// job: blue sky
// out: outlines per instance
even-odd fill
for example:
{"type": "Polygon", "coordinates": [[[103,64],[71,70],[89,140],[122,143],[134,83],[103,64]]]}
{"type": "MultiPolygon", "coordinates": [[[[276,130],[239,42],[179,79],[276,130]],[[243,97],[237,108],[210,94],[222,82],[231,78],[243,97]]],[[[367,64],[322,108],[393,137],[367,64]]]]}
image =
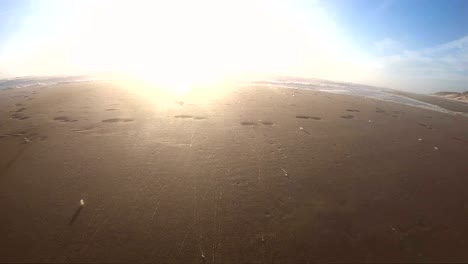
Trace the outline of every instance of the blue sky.
{"type": "Polygon", "coordinates": [[[188,76],[218,74],[234,71],[247,71],[313,77],[356,82],[418,92],[432,92],[442,90],[468,91],[468,1],[464,0],[307,0],[285,1],[277,0],[225,1],[203,0],[195,1],[95,0],[0,0],[0,78],[21,75],[68,74],[108,70],[144,73],[154,75],[148,68],[159,70],[162,75],[175,76],[181,72],[188,76]]]}
{"type": "Polygon", "coordinates": [[[468,34],[468,0],[384,0],[380,1],[371,0],[348,1],[344,0],[323,0],[323,5],[332,15],[335,21],[346,34],[352,35],[357,44],[361,45],[370,50],[374,48],[373,44],[386,39],[390,39],[397,43],[401,49],[407,49],[414,50],[427,48],[443,44],[463,37],[468,34]]]}

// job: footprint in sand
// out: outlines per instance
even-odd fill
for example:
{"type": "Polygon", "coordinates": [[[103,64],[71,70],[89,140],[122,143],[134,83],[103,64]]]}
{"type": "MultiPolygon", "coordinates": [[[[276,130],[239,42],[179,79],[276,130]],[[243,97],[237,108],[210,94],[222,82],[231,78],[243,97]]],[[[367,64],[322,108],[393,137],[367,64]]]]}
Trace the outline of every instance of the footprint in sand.
{"type": "Polygon", "coordinates": [[[348,119],[352,119],[355,117],[352,115],[343,115],[339,117],[342,117],[340,118],[348,119]]]}
{"type": "Polygon", "coordinates": [[[384,113],[386,112],[382,109],[378,108],[376,108],[376,112],[379,113],[384,113]]]}
{"type": "Polygon", "coordinates": [[[105,111],[115,111],[119,109],[111,108],[107,108],[109,109],[105,109],[105,111]]]}
{"type": "Polygon", "coordinates": [[[257,125],[257,123],[248,121],[244,121],[240,123],[241,125],[246,126],[253,126],[257,125]]]}
{"type": "Polygon", "coordinates": [[[360,110],[354,109],[346,109],[346,111],[351,112],[360,112],[360,110]]]}
{"type": "Polygon", "coordinates": [[[297,115],[296,118],[303,119],[309,119],[316,120],[320,120],[323,118],[311,116],[297,115]]]}
{"type": "Polygon", "coordinates": [[[58,116],[60,117],[55,117],[54,120],[61,122],[75,122],[78,120],[72,119],[68,118],[70,117],[62,116],[58,116]]]}
{"type": "Polygon", "coordinates": [[[24,116],[18,113],[10,115],[11,118],[18,120],[24,120],[29,118],[29,116],[24,116]]]}
{"type": "Polygon", "coordinates": [[[196,116],[198,117],[193,117],[194,120],[203,120],[208,118],[204,117],[196,116]]]}
{"type": "Polygon", "coordinates": [[[133,119],[125,118],[114,118],[110,119],[106,119],[101,121],[101,122],[108,123],[124,122],[130,122],[134,121],[133,119]]]}

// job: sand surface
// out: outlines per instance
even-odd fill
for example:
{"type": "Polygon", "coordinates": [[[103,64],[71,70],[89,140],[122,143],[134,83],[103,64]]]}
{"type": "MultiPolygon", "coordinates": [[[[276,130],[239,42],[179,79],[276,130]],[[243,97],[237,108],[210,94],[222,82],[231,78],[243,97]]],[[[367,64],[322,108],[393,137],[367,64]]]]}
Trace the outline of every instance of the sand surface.
{"type": "Polygon", "coordinates": [[[205,100],[192,99],[188,96],[167,96],[126,85],[98,82],[37,87],[0,91],[0,262],[107,262],[234,263],[247,262],[266,263],[347,261],[352,262],[377,262],[468,261],[468,118],[370,99],[321,92],[256,86],[230,89],[225,94],[205,100]]]}
{"type": "Polygon", "coordinates": [[[463,103],[468,103],[468,91],[464,91],[466,92],[438,92],[431,95],[435,96],[449,100],[455,101],[463,103]]]}

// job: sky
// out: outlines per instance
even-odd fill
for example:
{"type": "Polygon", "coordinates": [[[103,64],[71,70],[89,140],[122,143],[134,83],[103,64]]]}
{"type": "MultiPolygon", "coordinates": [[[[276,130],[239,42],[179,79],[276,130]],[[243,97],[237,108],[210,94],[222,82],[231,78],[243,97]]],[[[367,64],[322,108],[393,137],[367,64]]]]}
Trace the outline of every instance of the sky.
{"type": "Polygon", "coordinates": [[[218,79],[245,74],[295,76],[354,82],[422,93],[441,91],[468,91],[468,1],[464,0],[294,0],[290,1],[270,0],[175,0],[171,1],[143,0],[0,0],[0,78],[33,75],[110,74],[123,74],[168,85],[184,85],[208,83],[218,79]]]}

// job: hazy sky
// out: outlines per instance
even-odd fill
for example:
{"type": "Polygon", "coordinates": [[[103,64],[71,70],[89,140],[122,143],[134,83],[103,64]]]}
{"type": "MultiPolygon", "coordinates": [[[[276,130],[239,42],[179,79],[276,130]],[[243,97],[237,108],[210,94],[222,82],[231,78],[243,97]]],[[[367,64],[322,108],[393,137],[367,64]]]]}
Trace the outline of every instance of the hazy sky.
{"type": "Polygon", "coordinates": [[[144,78],[154,78],[167,83],[198,83],[241,73],[275,74],[358,82],[418,92],[430,92],[442,90],[468,91],[468,1],[417,0],[369,0],[365,1],[339,0],[316,1],[240,0],[234,1],[212,0],[177,0],[173,1],[143,0],[123,1],[113,0],[47,0],[43,1],[23,0],[0,0],[0,77],[66,74],[123,73],[144,78]]]}

